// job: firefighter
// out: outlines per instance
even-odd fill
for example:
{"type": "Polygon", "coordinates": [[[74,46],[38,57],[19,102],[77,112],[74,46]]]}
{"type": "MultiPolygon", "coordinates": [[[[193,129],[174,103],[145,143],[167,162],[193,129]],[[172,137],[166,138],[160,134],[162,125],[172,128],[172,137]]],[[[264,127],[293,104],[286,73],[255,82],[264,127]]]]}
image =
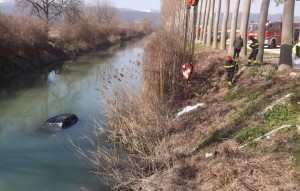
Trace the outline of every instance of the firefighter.
{"type": "MultiPolygon", "coordinates": [[[[300,58],[300,41],[295,45],[294,46],[292,50],[292,51],[294,55],[294,59],[300,58]]],[[[300,40],[300,36],[299,39],[300,40]]]]}
{"type": "Polygon", "coordinates": [[[247,67],[248,66],[251,64],[252,61],[252,59],[254,64],[258,64],[258,62],[256,58],[258,53],[259,44],[257,40],[257,38],[256,40],[253,36],[249,36],[249,40],[253,41],[252,42],[249,46],[252,50],[252,51],[249,57],[248,58],[248,63],[247,67]]]}
{"type": "Polygon", "coordinates": [[[225,68],[225,75],[227,82],[226,82],[229,86],[233,85],[233,77],[235,72],[237,73],[239,69],[238,66],[237,62],[233,60],[231,56],[227,55],[229,56],[226,56],[226,60],[224,68],[225,68]]]}
{"type": "Polygon", "coordinates": [[[293,56],[293,62],[295,68],[296,66],[299,70],[300,64],[300,36],[299,38],[299,42],[295,45],[294,46],[292,50],[293,56]]]}

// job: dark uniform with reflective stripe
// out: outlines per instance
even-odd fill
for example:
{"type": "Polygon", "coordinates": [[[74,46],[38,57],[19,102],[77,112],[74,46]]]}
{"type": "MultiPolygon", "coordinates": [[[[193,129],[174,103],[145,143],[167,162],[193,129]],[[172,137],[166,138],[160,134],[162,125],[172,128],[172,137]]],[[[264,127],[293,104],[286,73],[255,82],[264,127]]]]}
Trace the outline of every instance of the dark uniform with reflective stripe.
{"type": "Polygon", "coordinates": [[[235,71],[238,72],[238,65],[236,61],[232,60],[227,60],[224,67],[225,69],[225,74],[227,82],[228,85],[232,85],[233,83],[233,78],[235,71]]]}
{"type": "Polygon", "coordinates": [[[250,45],[250,49],[251,47],[252,51],[249,57],[248,58],[248,65],[250,65],[252,61],[252,59],[254,64],[258,64],[258,62],[256,58],[258,53],[259,44],[257,40],[256,38],[255,40],[255,38],[251,36],[251,37],[248,38],[253,42],[250,45]]]}

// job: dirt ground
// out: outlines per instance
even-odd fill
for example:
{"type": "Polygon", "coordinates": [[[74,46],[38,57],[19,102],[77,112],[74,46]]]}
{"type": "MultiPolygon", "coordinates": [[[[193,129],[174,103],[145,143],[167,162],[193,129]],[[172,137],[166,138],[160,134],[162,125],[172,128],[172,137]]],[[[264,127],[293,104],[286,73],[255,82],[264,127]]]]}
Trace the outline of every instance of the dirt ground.
{"type": "Polygon", "coordinates": [[[254,126],[262,121],[264,109],[281,98],[297,86],[300,71],[295,70],[281,73],[277,73],[278,56],[265,56],[265,65],[245,67],[245,59],[238,60],[239,71],[234,78],[234,85],[229,88],[226,84],[224,73],[225,52],[216,50],[204,50],[195,54],[194,70],[191,77],[190,84],[182,86],[182,106],[194,105],[203,102],[205,106],[172,119],[172,127],[168,134],[157,148],[157,155],[161,156],[169,154],[178,157],[173,167],[162,172],[158,172],[143,181],[142,186],[143,190],[196,191],[300,191],[300,179],[295,167],[295,159],[291,151],[292,147],[289,143],[290,139],[287,134],[281,133],[276,134],[269,139],[264,139],[259,142],[257,147],[253,148],[246,147],[240,148],[241,144],[234,139],[235,133],[228,133],[223,136],[219,136],[218,140],[207,141],[205,145],[200,147],[199,143],[205,137],[216,132],[222,132],[231,128],[237,131],[254,126]],[[268,102],[258,102],[261,106],[259,110],[252,115],[238,118],[233,122],[233,118],[238,115],[241,110],[245,105],[248,98],[257,93],[266,97],[268,102]],[[227,99],[233,92],[237,92],[243,89],[239,99],[227,99]],[[280,143],[285,146],[275,152],[269,152],[271,148],[280,143]]]}

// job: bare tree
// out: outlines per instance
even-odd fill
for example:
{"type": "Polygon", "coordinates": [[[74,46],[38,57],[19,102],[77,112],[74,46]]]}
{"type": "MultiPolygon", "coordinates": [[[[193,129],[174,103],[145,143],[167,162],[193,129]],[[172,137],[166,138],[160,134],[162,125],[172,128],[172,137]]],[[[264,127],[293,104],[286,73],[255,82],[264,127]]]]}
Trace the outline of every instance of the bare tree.
{"type": "MultiPolygon", "coordinates": [[[[241,24],[240,29],[240,33],[244,41],[244,44],[246,45],[247,43],[247,31],[249,19],[250,12],[251,6],[251,0],[244,0],[243,8],[243,12],[241,24]]],[[[247,46],[245,46],[242,49],[241,53],[246,57],[247,55],[247,46]]]]}
{"type": "Polygon", "coordinates": [[[71,2],[73,3],[69,5],[71,6],[69,6],[64,14],[64,17],[66,21],[70,23],[74,23],[78,21],[80,19],[82,19],[82,15],[84,14],[83,8],[83,4],[80,4],[83,2],[77,1],[73,1],[75,2],[71,2]]]}
{"type": "Polygon", "coordinates": [[[37,16],[42,19],[48,22],[50,22],[56,18],[63,15],[72,13],[73,14],[79,14],[80,11],[83,5],[83,0],[15,0],[16,5],[23,8],[28,8],[30,9],[32,14],[37,16]]]}
{"type": "Polygon", "coordinates": [[[207,33],[208,23],[210,11],[211,0],[207,0],[207,2],[205,16],[204,24],[203,25],[202,44],[206,44],[207,37],[207,33]]]}
{"type": "Polygon", "coordinates": [[[207,38],[206,44],[209,46],[211,46],[212,35],[213,29],[213,24],[214,14],[215,4],[215,0],[211,0],[210,10],[209,17],[207,33],[208,33],[207,38]]]}
{"type": "Polygon", "coordinates": [[[203,5],[203,9],[204,9],[202,14],[201,25],[200,33],[199,40],[202,41],[203,39],[203,32],[204,30],[205,20],[207,9],[208,0],[205,0],[205,4],[203,5]]]}
{"type": "Polygon", "coordinates": [[[198,14],[196,23],[198,24],[196,24],[197,28],[196,39],[199,40],[200,40],[200,35],[201,25],[201,21],[202,11],[203,1],[199,1],[198,6],[198,14]]]}
{"type": "Polygon", "coordinates": [[[260,14],[259,22],[258,33],[258,40],[260,44],[258,54],[258,58],[257,56],[258,62],[259,64],[263,64],[264,49],[265,39],[266,24],[268,15],[268,12],[269,8],[270,0],[265,0],[261,2],[263,3],[262,4],[260,14]]]}
{"type": "Polygon", "coordinates": [[[219,21],[221,6],[221,0],[218,0],[217,3],[216,14],[214,26],[214,30],[213,34],[214,32],[213,41],[213,48],[215,49],[217,48],[218,34],[219,25],[219,21]]]}
{"type": "Polygon", "coordinates": [[[225,0],[224,7],[224,14],[222,24],[221,40],[220,47],[221,50],[226,50],[226,44],[227,28],[228,20],[229,12],[230,4],[230,0],[225,0]]]}
{"type": "Polygon", "coordinates": [[[280,50],[280,55],[278,71],[289,70],[292,68],[292,40],[294,15],[295,5],[295,0],[285,0],[284,2],[284,6],[282,24],[282,38],[280,50]]]}
{"type": "Polygon", "coordinates": [[[110,24],[116,17],[117,12],[115,7],[113,5],[110,0],[97,0],[96,3],[95,11],[95,15],[100,24],[110,24]]]}
{"type": "Polygon", "coordinates": [[[239,8],[240,4],[240,0],[236,0],[235,3],[234,10],[232,15],[230,31],[229,46],[229,53],[232,54],[233,54],[233,46],[232,46],[234,42],[234,41],[236,38],[236,33],[238,17],[239,8]]]}
{"type": "Polygon", "coordinates": [[[170,1],[164,0],[162,1],[161,12],[161,24],[165,26],[169,27],[175,30],[182,29],[183,28],[186,10],[186,5],[184,1],[178,0],[170,1]]]}

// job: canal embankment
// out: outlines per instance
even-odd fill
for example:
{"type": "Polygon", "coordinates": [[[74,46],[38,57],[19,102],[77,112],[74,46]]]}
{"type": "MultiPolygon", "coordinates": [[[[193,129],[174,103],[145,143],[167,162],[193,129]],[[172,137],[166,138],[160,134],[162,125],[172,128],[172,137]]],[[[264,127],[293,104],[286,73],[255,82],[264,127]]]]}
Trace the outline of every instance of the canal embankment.
{"type": "Polygon", "coordinates": [[[97,23],[87,19],[83,19],[75,23],[64,23],[56,27],[53,27],[38,19],[15,15],[3,15],[0,19],[1,26],[0,37],[1,41],[0,48],[0,79],[7,79],[23,72],[29,72],[33,69],[48,66],[57,62],[72,59],[77,56],[86,53],[99,50],[104,50],[114,45],[121,44],[135,38],[141,38],[151,31],[146,32],[143,28],[138,26],[112,25],[105,25],[97,23]]]}

